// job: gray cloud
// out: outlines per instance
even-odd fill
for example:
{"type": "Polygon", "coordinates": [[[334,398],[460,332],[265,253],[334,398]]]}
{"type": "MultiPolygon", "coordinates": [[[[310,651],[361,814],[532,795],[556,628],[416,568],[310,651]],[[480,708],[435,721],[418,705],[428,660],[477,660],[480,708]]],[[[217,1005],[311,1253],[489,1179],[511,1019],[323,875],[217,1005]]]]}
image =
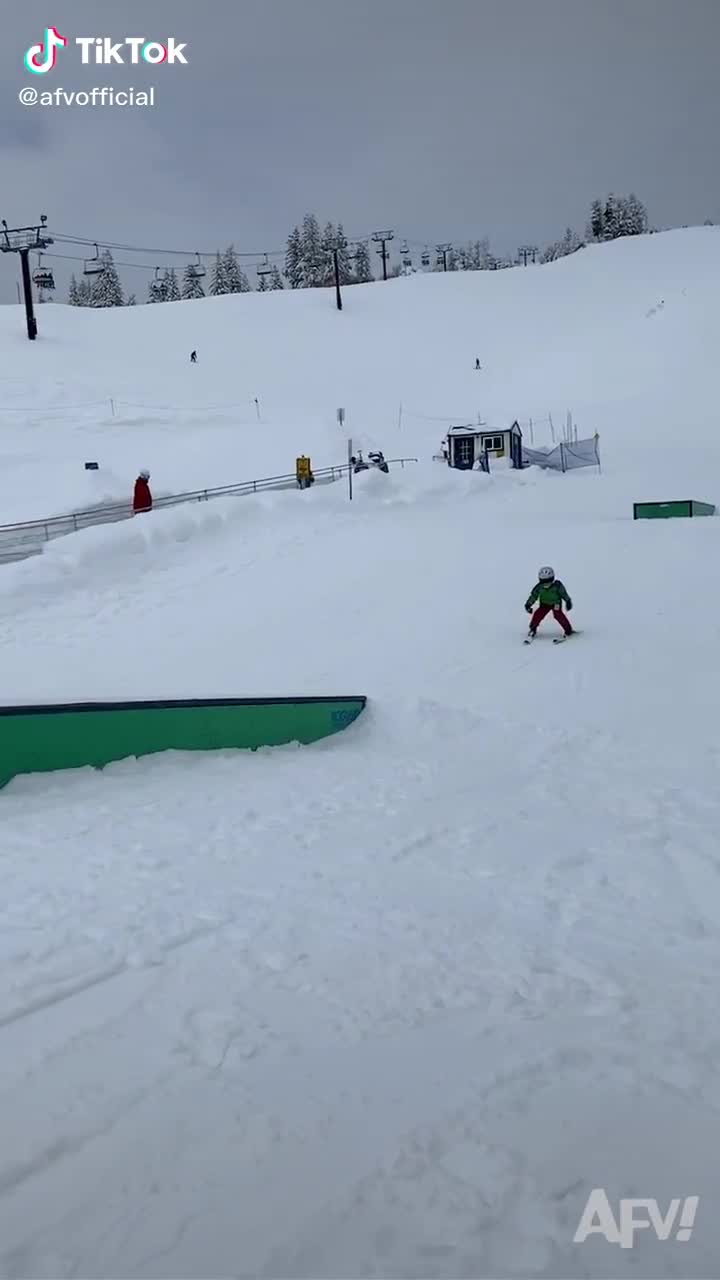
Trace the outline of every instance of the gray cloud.
{"type": "MultiPolygon", "coordinates": [[[[44,19],[15,8],[4,15],[0,73],[3,127],[0,155],[5,180],[2,216],[25,222],[46,209],[56,230],[132,244],[207,250],[234,241],[238,249],[276,249],[307,209],[343,223],[353,235],[387,225],[419,241],[460,240],[488,234],[498,251],[558,236],[568,222],[581,230],[594,194],[636,189],[658,226],[720,217],[720,181],[713,158],[718,121],[717,55],[720,44],[720,7],[715,0],[542,0],[301,0],[215,0],[205,7],[192,0],[128,0],[121,21],[89,0],[59,0],[47,16],[63,34],[187,40],[188,67],[81,67],[75,49],[62,51],[55,72],[32,80],[38,88],[157,87],[155,110],[22,109],[16,92],[31,79],[22,66],[23,51],[41,37],[44,19]]],[[[0,298],[14,298],[14,261],[0,259],[0,298]]],[[[144,295],[146,276],[127,271],[125,281],[144,295]]]]}

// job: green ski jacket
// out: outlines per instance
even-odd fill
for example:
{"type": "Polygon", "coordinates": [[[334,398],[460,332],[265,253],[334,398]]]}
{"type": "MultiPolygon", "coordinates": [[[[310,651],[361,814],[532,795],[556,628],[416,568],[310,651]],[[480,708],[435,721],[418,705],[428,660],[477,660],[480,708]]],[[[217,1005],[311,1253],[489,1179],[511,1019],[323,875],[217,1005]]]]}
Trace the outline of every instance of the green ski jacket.
{"type": "Polygon", "coordinates": [[[536,603],[540,605],[558,608],[563,602],[571,609],[572,602],[563,583],[558,578],[550,582],[539,582],[535,585],[526,602],[526,609],[536,603]]]}

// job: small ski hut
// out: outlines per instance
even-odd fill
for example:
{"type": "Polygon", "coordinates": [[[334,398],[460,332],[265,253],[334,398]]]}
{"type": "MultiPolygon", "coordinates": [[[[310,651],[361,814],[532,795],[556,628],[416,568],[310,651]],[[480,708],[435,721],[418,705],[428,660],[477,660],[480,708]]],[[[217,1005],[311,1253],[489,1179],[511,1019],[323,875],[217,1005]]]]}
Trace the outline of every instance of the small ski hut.
{"type": "Polygon", "coordinates": [[[494,458],[508,458],[513,468],[520,469],[522,465],[522,431],[516,419],[509,428],[500,431],[484,428],[481,437],[481,448],[494,458]]]}
{"type": "Polygon", "coordinates": [[[447,434],[447,461],[449,466],[456,469],[472,469],[479,464],[482,469],[487,469],[487,458],[484,448],[481,443],[482,433],[481,429],[470,425],[450,427],[447,434]]]}
{"type": "Polygon", "coordinates": [[[448,465],[458,469],[470,469],[479,464],[482,469],[488,469],[488,457],[508,458],[513,468],[522,468],[522,432],[517,420],[506,430],[491,429],[486,426],[463,425],[451,427],[447,434],[448,451],[447,455],[448,465]]]}

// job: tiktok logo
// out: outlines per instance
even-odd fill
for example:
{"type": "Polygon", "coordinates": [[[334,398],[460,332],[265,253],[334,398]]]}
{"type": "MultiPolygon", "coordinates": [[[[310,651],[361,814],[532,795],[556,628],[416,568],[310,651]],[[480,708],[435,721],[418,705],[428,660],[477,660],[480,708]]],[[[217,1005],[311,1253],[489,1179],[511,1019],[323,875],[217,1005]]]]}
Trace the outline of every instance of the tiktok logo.
{"type": "Polygon", "coordinates": [[[56,51],[58,47],[63,47],[67,46],[67,40],[59,34],[53,26],[45,30],[44,37],[44,42],[30,47],[25,54],[24,64],[27,71],[37,74],[45,74],[54,68],[56,60],[56,51]]]}

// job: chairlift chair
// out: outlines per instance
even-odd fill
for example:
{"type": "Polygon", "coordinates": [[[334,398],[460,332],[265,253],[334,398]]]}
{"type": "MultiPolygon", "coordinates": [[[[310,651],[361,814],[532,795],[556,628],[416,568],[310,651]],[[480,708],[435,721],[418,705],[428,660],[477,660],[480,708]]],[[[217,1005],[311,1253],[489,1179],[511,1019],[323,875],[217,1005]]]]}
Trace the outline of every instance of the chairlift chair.
{"type": "Polygon", "coordinates": [[[192,279],[202,279],[206,274],[206,269],[198,252],[197,256],[197,263],[188,265],[188,276],[192,279]]]}
{"type": "Polygon", "coordinates": [[[95,243],[95,257],[90,259],[84,260],[83,270],[83,274],[87,276],[99,275],[105,271],[105,264],[100,258],[98,245],[95,243]]]}
{"type": "Polygon", "coordinates": [[[38,265],[32,276],[33,282],[38,289],[47,290],[55,290],[55,285],[54,276],[52,270],[43,268],[41,262],[42,254],[38,253],[38,265]]]}
{"type": "Polygon", "coordinates": [[[150,292],[155,297],[162,297],[163,282],[160,278],[160,267],[155,267],[155,274],[153,279],[150,283],[150,292]]]}
{"type": "Polygon", "coordinates": [[[430,257],[429,250],[425,249],[423,252],[421,258],[421,263],[423,267],[430,267],[430,257]]]}

